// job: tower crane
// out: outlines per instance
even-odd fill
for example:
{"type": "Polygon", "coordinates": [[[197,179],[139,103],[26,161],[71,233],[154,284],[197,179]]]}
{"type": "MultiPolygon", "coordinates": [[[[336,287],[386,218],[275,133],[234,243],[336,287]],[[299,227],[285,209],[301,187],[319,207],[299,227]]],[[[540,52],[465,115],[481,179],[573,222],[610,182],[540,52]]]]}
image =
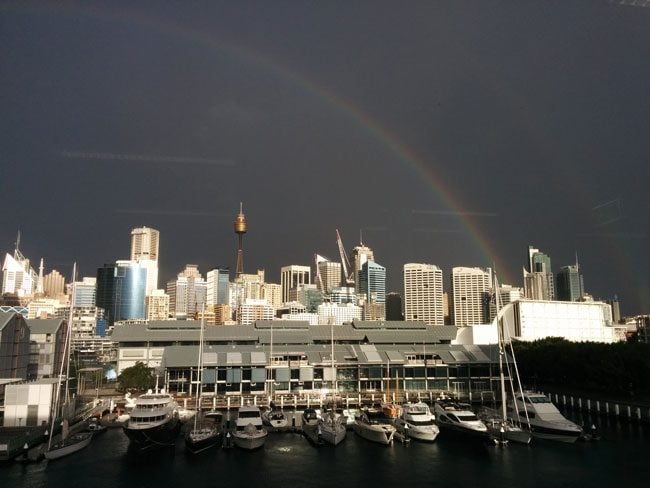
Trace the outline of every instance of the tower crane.
{"type": "Polygon", "coordinates": [[[354,276],[354,272],[344,248],[340,234],[338,229],[336,229],[336,237],[340,255],[343,273],[343,277],[347,286],[354,286],[355,281],[354,276]],[[350,270],[350,274],[348,274],[348,270],[350,270]]]}

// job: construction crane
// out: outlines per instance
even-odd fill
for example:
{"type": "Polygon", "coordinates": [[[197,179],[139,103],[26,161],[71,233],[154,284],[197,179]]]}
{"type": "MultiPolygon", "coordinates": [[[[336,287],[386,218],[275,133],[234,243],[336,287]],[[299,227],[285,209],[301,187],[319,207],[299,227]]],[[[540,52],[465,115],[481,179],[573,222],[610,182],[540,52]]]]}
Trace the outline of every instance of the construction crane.
{"type": "Polygon", "coordinates": [[[318,254],[314,254],[314,258],[316,270],[316,274],[317,284],[318,288],[323,292],[325,292],[325,288],[323,283],[319,265],[322,262],[326,262],[330,261],[326,258],[318,254]]]}
{"type": "Polygon", "coordinates": [[[336,229],[336,237],[340,255],[343,273],[343,277],[347,286],[354,286],[355,282],[354,275],[354,270],[351,265],[347,255],[344,248],[340,234],[338,229],[336,229]],[[348,270],[350,270],[350,274],[348,274],[348,270]]]}

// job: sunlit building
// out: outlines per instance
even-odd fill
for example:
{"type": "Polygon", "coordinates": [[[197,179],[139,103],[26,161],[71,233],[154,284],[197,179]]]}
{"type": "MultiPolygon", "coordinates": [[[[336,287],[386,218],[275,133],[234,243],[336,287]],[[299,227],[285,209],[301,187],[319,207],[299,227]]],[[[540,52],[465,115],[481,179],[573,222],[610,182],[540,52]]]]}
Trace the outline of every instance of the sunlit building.
{"type": "Polygon", "coordinates": [[[443,298],[443,281],[442,270],[438,267],[431,264],[411,263],[404,264],[404,288],[405,320],[420,320],[432,325],[444,325],[443,298]]]}

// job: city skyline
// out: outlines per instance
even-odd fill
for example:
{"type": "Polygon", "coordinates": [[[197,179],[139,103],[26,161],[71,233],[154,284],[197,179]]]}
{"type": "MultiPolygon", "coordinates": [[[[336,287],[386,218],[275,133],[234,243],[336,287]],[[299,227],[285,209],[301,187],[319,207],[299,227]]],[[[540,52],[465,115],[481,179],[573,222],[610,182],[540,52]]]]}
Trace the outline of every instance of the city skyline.
{"type": "Polygon", "coordinates": [[[75,260],[84,276],[92,276],[102,264],[129,257],[129,230],[145,225],[160,230],[159,288],[188,263],[197,263],[204,274],[214,266],[235,269],[237,237],[231,226],[242,201],[247,220],[244,272],[266,269],[269,281],[278,282],[280,267],[294,263],[312,266],[315,252],[338,261],[335,230],[339,228],[348,252],[363,241],[388,273],[386,291],[402,291],[402,265],[409,262],[433,263],[443,269],[446,285],[453,266],[495,268],[501,282],[521,287],[526,247],[533,244],[553,259],[553,272],[574,263],[577,251],[587,292],[603,300],[618,295],[624,316],[650,310],[650,263],[647,256],[649,219],[646,182],[650,101],[646,91],[650,68],[635,47],[650,44],[650,10],[606,1],[547,2],[435,2],[403,5],[390,1],[309,4],[249,2],[211,2],[188,9],[181,5],[132,6],[130,2],[9,2],[0,7],[1,44],[0,99],[3,108],[0,192],[3,209],[2,251],[12,253],[18,229],[24,233],[20,250],[36,264],[44,256],[46,266],[67,276],[75,260]]]}

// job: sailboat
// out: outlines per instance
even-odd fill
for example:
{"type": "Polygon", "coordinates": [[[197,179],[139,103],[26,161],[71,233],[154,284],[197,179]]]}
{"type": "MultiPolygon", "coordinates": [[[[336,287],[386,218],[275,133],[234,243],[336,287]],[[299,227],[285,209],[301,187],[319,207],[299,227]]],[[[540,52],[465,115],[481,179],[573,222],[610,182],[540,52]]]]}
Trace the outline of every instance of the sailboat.
{"type": "MultiPolygon", "coordinates": [[[[505,372],[507,368],[511,395],[515,397],[515,383],[512,377],[513,375],[506,357],[505,346],[505,330],[503,324],[503,319],[499,318],[500,302],[498,283],[495,274],[493,283],[495,294],[496,315],[498,340],[499,362],[501,405],[499,410],[484,408],[478,413],[487,427],[490,436],[496,444],[504,445],[510,441],[529,445],[532,436],[530,431],[524,428],[507,414],[507,401],[505,372]]],[[[511,347],[510,352],[517,380],[518,390],[522,391],[514,356],[514,352],[511,347]]],[[[523,416],[527,419],[527,413],[524,406],[523,416]]]]}
{"type": "Polygon", "coordinates": [[[273,399],[273,390],[274,382],[272,365],[273,345],[273,325],[271,324],[270,344],[269,361],[269,370],[267,374],[271,380],[269,384],[269,409],[260,413],[264,424],[275,429],[284,429],[288,427],[289,422],[282,409],[276,409],[273,399]]]}
{"type": "MultiPolygon", "coordinates": [[[[381,406],[383,414],[387,419],[393,420],[397,419],[400,415],[400,410],[399,405],[395,403],[392,399],[390,395],[390,383],[391,379],[390,370],[390,360],[388,363],[387,385],[386,396],[386,400],[381,406]]],[[[398,387],[399,379],[397,376],[396,381],[396,397],[399,392],[398,387]]]]}
{"type": "Polygon", "coordinates": [[[203,419],[201,417],[202,382],[203,360],[204,328],[205,324],[205,310],[203,306],[202,313],[200,335],[197,366],[198,382],[196,397],[196,413],[194,416],[194,424],[192,429],[185,435],[185,445],[189,452],[196,454],[216,445],[222,441],[222,434],[219,423],[213,422],[203,425],[203,419]]]}
{"type": "Polygon", "coordinates": [[[332,393],[332,403],[330,407],[318,420],[318,427],[322,440],[332,445],[336,446],[345,439],[347,432],[347,421],[343,414],[338,412],[336,406],[336,375],[334,349],[334,341],[333,324],[330,324],[331,330],[331,358],[332,380],[333,384],[332,393]]]}
{"type": "Polygon", "coordinates": [[[69,315],[64,343],[63,356],[61,363],[53,407],[51,411],[50,429],[48,440],[47,449],[44,454],[46,459],[51,460],[60,458],[81,450],[89,445],[93,436],[93,432],[83,432],[72,434],[69,433],[69,421],[68,419],[70,407],[69,396],[69,379],[70,357],[72,323],[74,307],[75,291],[74,283],[76,278],[76,262],[73,267],[71,300],[69,315]],[[62,419],[61,439],[57,442],[53,442],[54,436],[54,424],[58,418],[62,419]],[[61,402],[61,392],[64,373],[65,375],[65,397],[63,405],[61,402]]]}

